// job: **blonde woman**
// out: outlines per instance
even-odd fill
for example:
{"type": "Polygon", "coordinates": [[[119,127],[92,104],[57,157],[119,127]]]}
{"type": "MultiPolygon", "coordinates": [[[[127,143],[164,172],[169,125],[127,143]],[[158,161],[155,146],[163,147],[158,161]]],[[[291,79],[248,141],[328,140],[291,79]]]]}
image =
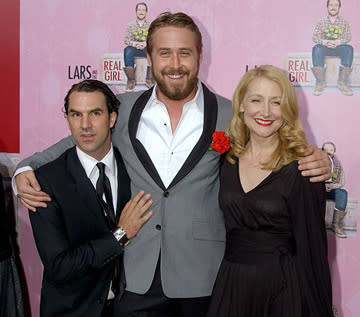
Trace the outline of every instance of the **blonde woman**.
{"type": "Polygon", "coordinates": [[[297,160],[304,156],[307,146],[305,135],[298,117],[298,106],[295,92],[285,73],[274,66],[264,65],[246,72],[235,91],[233,99],[233,117],[229,125],[228,132],[232,146],[226,156],[221,169],[219,201],[224,214],[227,233],[227,243],[225,255],[215,284],[208,316],[244,317],[259,316],[293,317],[302,316],[332,316],[331,309],[332,300],[330,275],[327,259],[327,241],[324,221],[325,207],[325,190],[324,183],[311,183],[299,173],[297,160]]]}

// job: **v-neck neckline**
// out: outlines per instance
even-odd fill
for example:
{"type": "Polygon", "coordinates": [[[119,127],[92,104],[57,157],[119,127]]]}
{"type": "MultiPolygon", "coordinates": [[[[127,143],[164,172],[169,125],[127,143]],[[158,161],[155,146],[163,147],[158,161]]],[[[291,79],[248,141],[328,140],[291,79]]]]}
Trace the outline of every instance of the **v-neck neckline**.
{"type": "Polygon", "coordinates": [[[249,190],[247,191],[245,191],[241,181],[239,166],[239,159],[237,159],[236,165],[236,169],[237,181],[242,192],[246,195],[254,191],[266,182],[274,173],[274,171],[272,171],[264,178],[255,186],[249,190]]]}

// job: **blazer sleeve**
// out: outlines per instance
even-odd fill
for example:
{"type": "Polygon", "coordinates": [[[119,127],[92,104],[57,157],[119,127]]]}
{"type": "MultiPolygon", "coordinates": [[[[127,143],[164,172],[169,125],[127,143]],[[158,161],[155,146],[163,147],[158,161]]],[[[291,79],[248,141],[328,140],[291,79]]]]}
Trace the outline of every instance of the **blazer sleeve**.
{"type": "Polygon", "coordinates": [[[56,159],[63,153],[67,150],[75,145],[75,143],[72,137],[73,136],[69,136],[65,138],[41,152],[36,152],[31,156],[23,160],[17,165],[16,170],[23,167],[30,166],[34,170],[56,159]]]}
{"type": "Polygon", "coordinates": [[[290,207],[290,214],[295,242],[296,248],[295,263],[299,278],[300,288],[302,294],[303,314],[310,316],[332,316],[332,290],[330,274],[327,256],[327,237],[325,225],[325,203],[326,203],[324,183],[312,183],[295,169],[294,170],[293,185],[288,203],[290,207]]]}
{"type": "Polygon", "coordinates": [[[48,203],[46,208],[38,208],[36,213],[29,211],[29,215],[37,248],[44,267],[44,272],[47,279],[55,283],[63,283],[80,278],[92,271],[100,269],[115,259],[123,253],[123,249],[110,231],[106,231],[102,234],[82,244],[74,246],[68,240],[61,210],[51,189],[45,178],[37,171],[36,175],[43,189],[51,195],[52,201],[48,203]]]}

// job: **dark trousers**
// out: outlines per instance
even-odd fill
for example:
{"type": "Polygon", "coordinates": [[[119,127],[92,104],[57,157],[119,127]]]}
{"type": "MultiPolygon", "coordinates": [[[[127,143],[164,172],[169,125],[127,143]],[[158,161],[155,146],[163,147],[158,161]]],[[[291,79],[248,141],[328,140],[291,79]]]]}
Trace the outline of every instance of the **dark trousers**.
{"type": "Polygon", "coordinates": [[[158,262],[153,282],[149,290],[146,294],[142,295],[126,291],[119,302],[115,302],[115,310],[119,317],[205,317],[206,315],[210,299],[210,297],[186,298],[169,298],[165,296],[162,288],[159,264],[158,262]]]}

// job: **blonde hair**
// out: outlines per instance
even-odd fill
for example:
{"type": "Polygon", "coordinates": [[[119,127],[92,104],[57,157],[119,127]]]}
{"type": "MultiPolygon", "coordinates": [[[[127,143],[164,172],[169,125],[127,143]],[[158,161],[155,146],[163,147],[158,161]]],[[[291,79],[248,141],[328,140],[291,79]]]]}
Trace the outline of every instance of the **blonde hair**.
{"type": "Polygon", "coordinates": [[[287,77],[286,73],[278,68],[270,65],[262,65],[247,72],[241,79],[234,93],[232,102],[233,112],[233,116],[227,128],[227,133],[229,136],[232,147],[226,156],[227,161],[233,164],[235,163],[234,158],[238,158],[245,150],[250,137],[249,130],[244,121],[244,113],[240,111],[240,105],[243,101],[249,85],[255,78],[262,77],[266,78],[275,82],[280,86],[282,93],[280,104],[280,108],[284,122],[279,131],[279,144],[268,160],[262,164],[262,168],[270,170],[277,170],[294,160],[303,157],[308,146],[302,126],[298,116],[298,105],[296,95],[293,87],[287,77]]]}

